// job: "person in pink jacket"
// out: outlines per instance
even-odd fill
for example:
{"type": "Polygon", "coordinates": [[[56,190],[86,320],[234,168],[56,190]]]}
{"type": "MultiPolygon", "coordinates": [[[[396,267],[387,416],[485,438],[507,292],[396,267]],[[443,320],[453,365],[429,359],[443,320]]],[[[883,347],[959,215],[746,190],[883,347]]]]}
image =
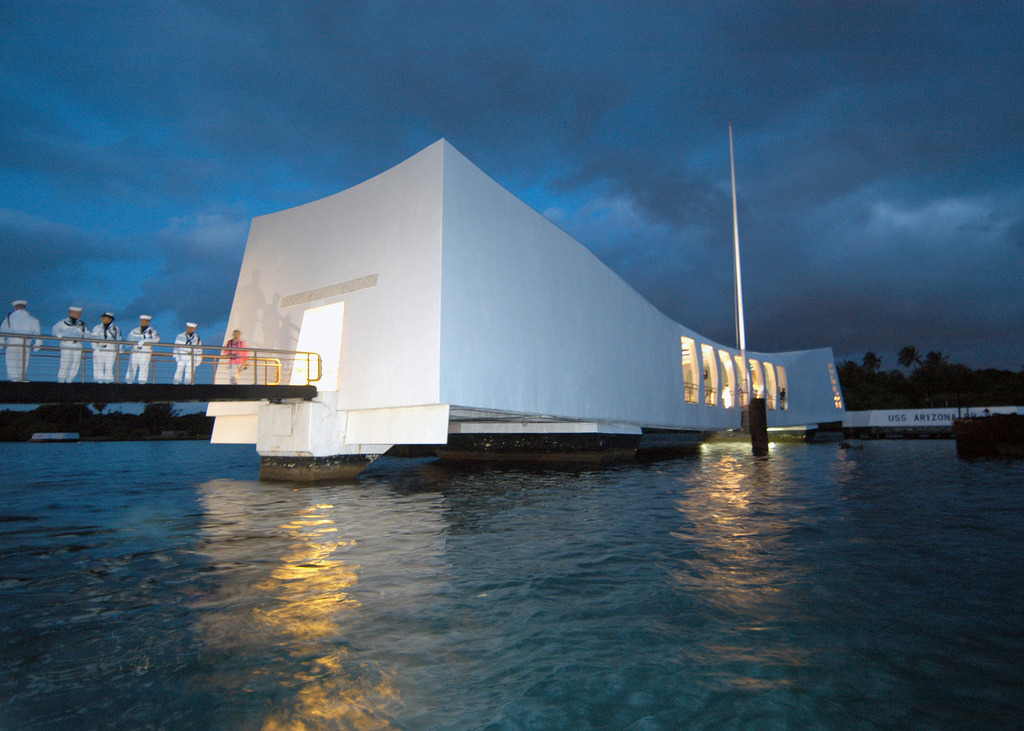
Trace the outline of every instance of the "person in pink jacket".
{"type": "Polygon", "coordinates": [[[240,375],[247,367],[251,353],[246,349],[247,345],[241,336],[241,331],[237,329],[233,331],[232,338],[227,342],[222,354],[229,357],[230,383],[237,386],[240,375]]]}

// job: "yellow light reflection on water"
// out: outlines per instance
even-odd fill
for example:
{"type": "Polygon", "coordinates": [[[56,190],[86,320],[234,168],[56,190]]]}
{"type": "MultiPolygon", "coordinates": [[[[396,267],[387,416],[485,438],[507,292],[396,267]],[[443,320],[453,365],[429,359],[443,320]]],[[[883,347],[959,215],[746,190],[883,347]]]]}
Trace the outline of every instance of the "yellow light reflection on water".
{"type": "MultiPolygon", "coordinates": [[[[295,660],[286,671],[274,676],[274,668],[260,667],[251,676],[262,685],[270,677],[290,692],[291,702],[270,712],[261,727],[266,731],[310,731],[316,729],[391,729],[390,719],[400,700],[395,674],[352,665],[348,650],[341,643],[347,613],[359,609],[359,602],[348,591],[358,583],[359,566],[345,561],[338,553],[356,542],[338,539],[331,505],[322,503],[307,507],[278,528],[278,537],[285,540],[287,549],[267,575],[246,585],[232,585],[224,591],[235,596],[195,601],[195,607],[209,610],[205,627],[207,640],[218,647],[233,644],[264,654],[267,648],[280,647],[295,660]]],[[[218,525],[209,551],[216,554],[221,541],[227,554],[233,556],[235,538],[218,525]]],[[[223,497],[212,493],[204,496],[207,509],[215,506],[237,511],[234,495],[229,498],[230,506],[216,506],[223,497]]],[[[258,529],[238,531],[244,536],[262,532],[258,529]]]]}
{"type": "Polygon", "coordinates": [[[706,628],[692,654],[679,661],[688,664],[708,662],[720,668],[722,663],[734,663],[739,670],[724,681],[740,687],[764,687],[786,683],[785,673],[771,673],[753,678],[740,667],[779,668],[800,666],[807,660],[807,652],[780,638],[780,628],[800,619],[803,609],[796,589],[809,569],[793,556],[787,540],[797,521],[785,510],[777,509],[789,484],[781,466],[749,456],[746,445],[727,445],[704,449],[702,456],[702,482],[689,486],[676,501],[676,508],[684,517],[684,525],[670,535],[691,545],[691,553],[668,572],[671,578],[682,590],[706,604],[715,621],[706,628]]]}

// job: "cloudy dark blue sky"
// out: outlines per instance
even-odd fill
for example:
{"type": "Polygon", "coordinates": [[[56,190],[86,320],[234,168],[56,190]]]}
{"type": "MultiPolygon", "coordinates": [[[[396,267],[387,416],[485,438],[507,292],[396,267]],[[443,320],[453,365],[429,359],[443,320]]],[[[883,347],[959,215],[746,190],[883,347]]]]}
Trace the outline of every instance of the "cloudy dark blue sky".
{"type": "Polygon", "coordinates": [[[1024,3],[1008,2],[778,2],[767,0],[732,2],[232,2],[202,1],[58,2],[7,0],[0,10],[0,298],[28,297],[32,311],[49,326],[72,301],[83,305],[90,325],[101,309],[114,308],[126,323],[145,310],[166,333],[177,333],[185,319],[198,320],[208,341],[222,337],[251,218],[335,193],[374,176],[443,136],[487,173],[574,236],[668,315],[718,342],[734,343],[728,125],[734,125],[748,348],[769,351],[831,346],[841,360],[875,350],[892,369],[897,349],[908,344],[974,367],[1022,368],[1024,354],[1024,3]]]}

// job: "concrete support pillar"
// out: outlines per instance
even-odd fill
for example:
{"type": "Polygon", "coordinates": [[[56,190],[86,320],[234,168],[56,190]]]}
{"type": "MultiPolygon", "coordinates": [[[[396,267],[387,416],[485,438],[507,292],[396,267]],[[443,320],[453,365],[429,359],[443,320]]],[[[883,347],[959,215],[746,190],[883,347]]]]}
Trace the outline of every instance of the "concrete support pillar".
{"type": "Polygon", "coordinates": [[[260,456],[260,477],[267,480],[314,481],[352,479],[392,445],[347,444],[346,439],[348,412],[337,410],[335,394],[327,393],[310,402],[278,403],[263,404],[259,408],[257,435],[257,451],[260,456]]]}
{"type": "Polygon", "coordinates": [[[395,444],[443,444],[447,437],[448,405],[434,405],[350,411],[338,408],[338,395],[333,392],[324,392],[311,402],[277,403],[263,404],[259,407],[257,430],[257,449],[261,462],[261,479],[276,480],[317,481],[352,478],[395,444]]]}

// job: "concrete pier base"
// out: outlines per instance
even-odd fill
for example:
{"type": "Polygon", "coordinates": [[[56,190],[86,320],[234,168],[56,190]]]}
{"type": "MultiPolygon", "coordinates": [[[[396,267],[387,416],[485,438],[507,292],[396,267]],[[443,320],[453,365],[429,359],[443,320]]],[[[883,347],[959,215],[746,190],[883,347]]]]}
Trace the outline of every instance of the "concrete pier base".
{"type": "Polygon", "coordinates": [[[381,443],[377,435],[398,436],[408,443],[434,442],[445,434],[447,427],[447,406],[349,411],[339,408],[337,392],[324,392],[311,402],[260,404],[258,412],[256,444],[261,461],[260,479],[309,482],[353,479],[368,465],[391,448],[393,442],[381,443]]]}
{"type": "Polygon", "coordinates": [[[260,479],[267,481],[289,481],[300,482],[343,481],[353,479],[380,455],[372,454],[369,455],[337,455],[328,457],[272,456],[260,456],[260,479]]]}

